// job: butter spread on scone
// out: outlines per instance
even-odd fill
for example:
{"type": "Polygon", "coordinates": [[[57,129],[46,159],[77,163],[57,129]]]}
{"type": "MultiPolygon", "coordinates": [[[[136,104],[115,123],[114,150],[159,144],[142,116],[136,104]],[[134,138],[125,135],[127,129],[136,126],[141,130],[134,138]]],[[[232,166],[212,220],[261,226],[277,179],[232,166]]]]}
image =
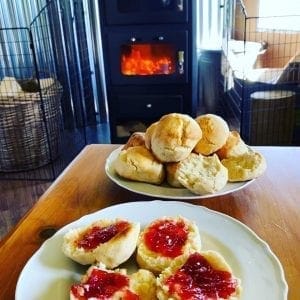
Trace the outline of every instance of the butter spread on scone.
{"type": "Polygon", "coordinates": [[[193,251],[197,251],[201,249],[201,241],[199,231],[195,223],[181,216],[176,217],[162,217],[153,221],[147,226],[144,229],[141,233],[138,242],[137,253],[136,257],[138,265],[142,268],[147,269],[155,273],[159,273],[167,267],[169,266],[173,259],[183,254],[189,253],[193,251]]]}
{"type": "Polygon", "coordinates": [[[231,268],[222,256],[218,252],[209,250],[211,251],[196,252],[191,254],[181,256],[175,259],[170,266],[161,273],[157,281],[157,296],[159,300],[176,299],[180,300],[191,299],[210,299],[214,300],[227,299],[239,299],[241,291],[241,281],[232,274],[231,268]]]}
{"type": "Polygon", "coordinates": [[[151,300],[156,299],[156,278],[152,273],[146,270],[140,270],[128,276],[126,269],[108,270],[102,265],[99,266],[91,266],[83,277],[80,283],[73,284],[70,289],[70,299],[73,300],[98,299],[117,300],[121,299],[128,300],[136,300],[140,299],[151,300]]]}
{"type": "Polygon", "coordinates": [[[121,219],[110,220],[106,219],[97,221],[88,226],[70,230],[64,237],[62,249],[64,254],[80,264],[92,264],[96,262],[100,262],[104,264],[109,268],[115,268],[125,261],[132,255],[135,250],[140,230],[140,224],[136,222],[131,222],[121,219]]]}

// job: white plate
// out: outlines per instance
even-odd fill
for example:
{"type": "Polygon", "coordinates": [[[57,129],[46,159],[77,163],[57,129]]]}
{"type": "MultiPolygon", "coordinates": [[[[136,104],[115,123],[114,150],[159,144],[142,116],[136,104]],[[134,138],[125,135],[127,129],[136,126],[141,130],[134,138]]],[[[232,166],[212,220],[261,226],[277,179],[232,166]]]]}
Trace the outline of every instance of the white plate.
{"type": "Polygon", "coordinates": [[[114,162],[120,152],[122,147],[121,147],[114,150],[109,156],[106,161],[105,168],[106,173],[109,178],[118,185],[123,188],[136,193],[157,198],[178,199],[197,199],[214,197],[223,195],[240,190],[250,184],[253,180],[243,182],[227,183],[225,187],[221,190],[215,193],[211,194],[201,195],[197,195],[184,188],[174,188],[166,184],[160,185],[156,185],[134,181],[127,180],[117,175],[114,168],[114,162]]]}
{"type": "Polygon", "coordinates": [[[281,264],[266,243],[262,240],[250,229],[238,221],[228,216],[203,207],[176,201],[161,201],[157,200],[126,203],[110,207],[84,217],[62,228],[52,237],[46,241],[27,263],[20,275],[16,289],[16,300],[59,299],[69,299],[69,288],[71,284],[79,280],[81,275],[86,271],[87,267],[83,267],[63,255],[61,248],[64,234],[71,229],[87,225],[100,218],[111,218],[122,217],[134,221],[139,221],[143,227],[153,220],[161,216],[175,216],[179,214],[196,222],[199,228],[202,239],[203,250],[212,249],[220,252],[232,267],[233,273],[241,279],[243,288],[241,300],[264,300],[268,299],[277,300],[287,300],[287,286],[281,264]]]}

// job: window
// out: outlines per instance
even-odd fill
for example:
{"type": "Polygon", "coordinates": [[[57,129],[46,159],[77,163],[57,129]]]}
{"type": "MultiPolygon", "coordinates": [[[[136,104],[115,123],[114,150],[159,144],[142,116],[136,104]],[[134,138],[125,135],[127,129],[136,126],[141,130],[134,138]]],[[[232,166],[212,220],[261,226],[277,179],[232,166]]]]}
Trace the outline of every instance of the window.
{"type": "Polygon", "coordinates": [[[275,6],[274,0],[259,0],[259,10],[258,29],[276,30],[281,31],[281,30],[294,31],[300,31],[300,0],[291,0],[277,1],[275,6]]]}
{"type": "Polygon", "coordinates": [[[195,3],[197,3],[197,28],[198,32],[197,37],[197,48],[204,49],[210,49],[212,50],[221,48],[222,36],[222,32],[223,16],[221,8],[223,0],[199,0],[195,3]]]}

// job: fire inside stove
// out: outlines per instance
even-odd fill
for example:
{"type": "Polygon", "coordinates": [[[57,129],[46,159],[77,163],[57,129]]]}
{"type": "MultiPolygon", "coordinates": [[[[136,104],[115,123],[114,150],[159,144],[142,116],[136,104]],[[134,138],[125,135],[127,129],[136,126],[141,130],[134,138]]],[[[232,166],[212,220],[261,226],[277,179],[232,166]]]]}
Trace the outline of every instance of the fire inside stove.
{"type": "Polygon", "coordinates": [[[136,44],[132,45],[121,45],[121,71],[123,75],[132,76],[137,75],[141,76],[154,75],[169,75],[175,72],[175,52],[171,44],[136,44]]]}

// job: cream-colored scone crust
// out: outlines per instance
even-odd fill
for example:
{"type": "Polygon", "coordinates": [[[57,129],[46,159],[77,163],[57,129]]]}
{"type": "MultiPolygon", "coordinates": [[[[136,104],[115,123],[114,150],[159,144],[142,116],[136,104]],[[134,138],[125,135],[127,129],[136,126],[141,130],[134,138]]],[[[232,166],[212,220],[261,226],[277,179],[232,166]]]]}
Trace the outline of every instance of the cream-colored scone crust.
{"type": "Polygon", "coordinates": [[[267,166],[266,161],[263,155],[255,151],[251,151],[247,153],[239,156],[227,158],[221,161],[224,166],[228,169],[228,179],[230,182],[245,181],[253,179],[258,177],[262,175],[265,171],[267,166]]]}
{"type": "MultiPolygon", "coordinates": [[[[171,276],[175,274],[177,270],[181,268],[186,262],[190,255],[191,254],[185,254],[175,259],[169,267],[164,270],[157,279],[157,298],[160,300],[168,300],[173,299],[184,300],[178,295],[169,295],[169,289],[167,285],[165,285],[165,281],[171,276]]],[[[238,285],[236,291],[228,300],[235,300],[240,299],[241,291],[242,293],[241,280],[235,277],[232,273],[232,269],[225,259],[219,252],[211,250],[206,250],[208,251],[203,251],[199,252],[209,263],[215,270],[226,271],[232,274],[233,278],[237,279],[238,285]]],[[[221,300],[224,298],[219,298],[217,299],[221,300]]]]}
{"type": "Polygon", "coordinates": [[[173,187],[180,188],[184,187],[177,178],[178,177],[177,172],[177,171],[179,167],[180,162],[175,162],[177,163],[166,163],[165,168],[166,172],[166,176],[168,184],[173,187]]]}
{"type": "Polygon", "coordinates": [[[114,169],[118,175],[127,179],[143,182],[146,182],[156,184],[161,184],[165,178],[165,172],[164,165],[156,159],[154,155],[144,146],[134,146],[120,152],[114,163],[114,169]]]}
{"type": "Polygon", "coordinates": [[[145,136],[145,145],[147,149],[151,150],[151,141],[152,135],[158,123],[158,121],[154,123],[153,123],[146,129],[145,136]]]}
{"type": "Polygon", "coordinates": [[[129,274],[130,280],[130,290],[131,290],[138,295],[139,295],[140,299],[145,300],[152,300],[156,299],[156,278],[153,273],[148,270],[143,269],[139,269],[138,271],[130,275],[129,274]]]}
{"type": "Polygon", "coordinates": [[[144,238],[146,232],[148,227],[150,227],[157,222],[164,221],[162,220],[182,221],[186,224],[188,231],[188,235],[187,240],[182,249],[182,254],[190,253],[196,251],[200,251],[201,247],[201,240],[198,228],[195,222],[189,220],[181,216],[176,217],[162,217],[152,222],[142,231],[138,240],[137,252],[136,259],[138,264],[141,268],[149,270],[154,273],[157,274],[163,270],[170,265],[174,258],[166,257],[149,249],[145,243],[144,238]]]}
{"type": "Polygon", "coordinates": [[[176,162],[181,160],[187,157],[191,152],[202,136],[202,132],[199,125],[193,118],[188,115],[176,113],[170,113],[172,114],[165,115],[159,120],[152,133],[151,138],[151,149],[154,155],[162,162],[176,162]]]}
{"type": "Polygon", "coordinates": [[[230,132],[225,144],[216,152],[220,159],[221,159],[238,156],[242,155],[248,152],[249,148],[241,138],[240,135],[237,131],[230,131],[230,132]]]}
{"type": "Polygon", "coordinates": [[[228,172],[226,168],[222,165],[216,153],[211,156],[206,156],[199,154],[191,153],[186,159],[178,163],[178,168],[176,172],[177,179],[181,184],[192,192],[200,195],[213,193],[218,191],[222,189],[227,184],[228,178],[228,172]]]}
{"type": "Polygon", "coordinates": [[[202,133],[202,137],[195,147],[194,152],[203,154],[204,155],[209,155],[215,152],[219,149],[225,144],[229,134],[229,128],[227,123],[224,119],[217,115],[211,114],[199,115],[196,119],[195,119],[200,126],[202,133]]]}
{"type": "Polygon", "coordinates": [[[131,134],[131,135],[127,141],[127,143],[123,146],[122,150],[125,150],[131,147],[136,146],[141,146],[145,145],[145,133],[143,132],[135,132],[131,134]]]}
{"type": "MultiPolygon", "coordinates": [[[[105,271],[109,273],[118,273],[128,277],[129,281],[129,285],[126,289],[130,291],[139,296],[139,299],[147,300],[151,300],[156,299],[156,278],[153,273],[147,270],[140,269],[136,272],[129,275],[126,268],[111,270],[106,269],[105,265],[101,264],[99,266],[95,265],[91,266],[81,280],[81,283],[85,283],[88,279],[93,269],[96,268],[105,271]]],[[[125,294],[124,288],[120,290],[115,292],[113,296],[108,299],[115,300],[119,300],[124,298],[125,294]]],[[[73,300],[77,300],[77,299],[70,291],[70,299],[73,300]]]]}
{"type": "Polygon", "coordinates": [[[127,221],[130,224],[129,229],[115,236],[107,242],[101,244],[95,248],[90,250],[87,250],[77,245],[77,241],[91,228],[98,226],[101,228],[109,226],[121,221],[125,221],[127,220],[119,219],[110,220],[106,219],[102,219],[93,223],[88,226],[71,230],[65,234],[63,241],[62,250],[65,255],[77,262],[84,265],[100,262],[106,265],[107,268],[115,268],[128,259],[135,251],[140,230],[140,223],[127,221]]]}

